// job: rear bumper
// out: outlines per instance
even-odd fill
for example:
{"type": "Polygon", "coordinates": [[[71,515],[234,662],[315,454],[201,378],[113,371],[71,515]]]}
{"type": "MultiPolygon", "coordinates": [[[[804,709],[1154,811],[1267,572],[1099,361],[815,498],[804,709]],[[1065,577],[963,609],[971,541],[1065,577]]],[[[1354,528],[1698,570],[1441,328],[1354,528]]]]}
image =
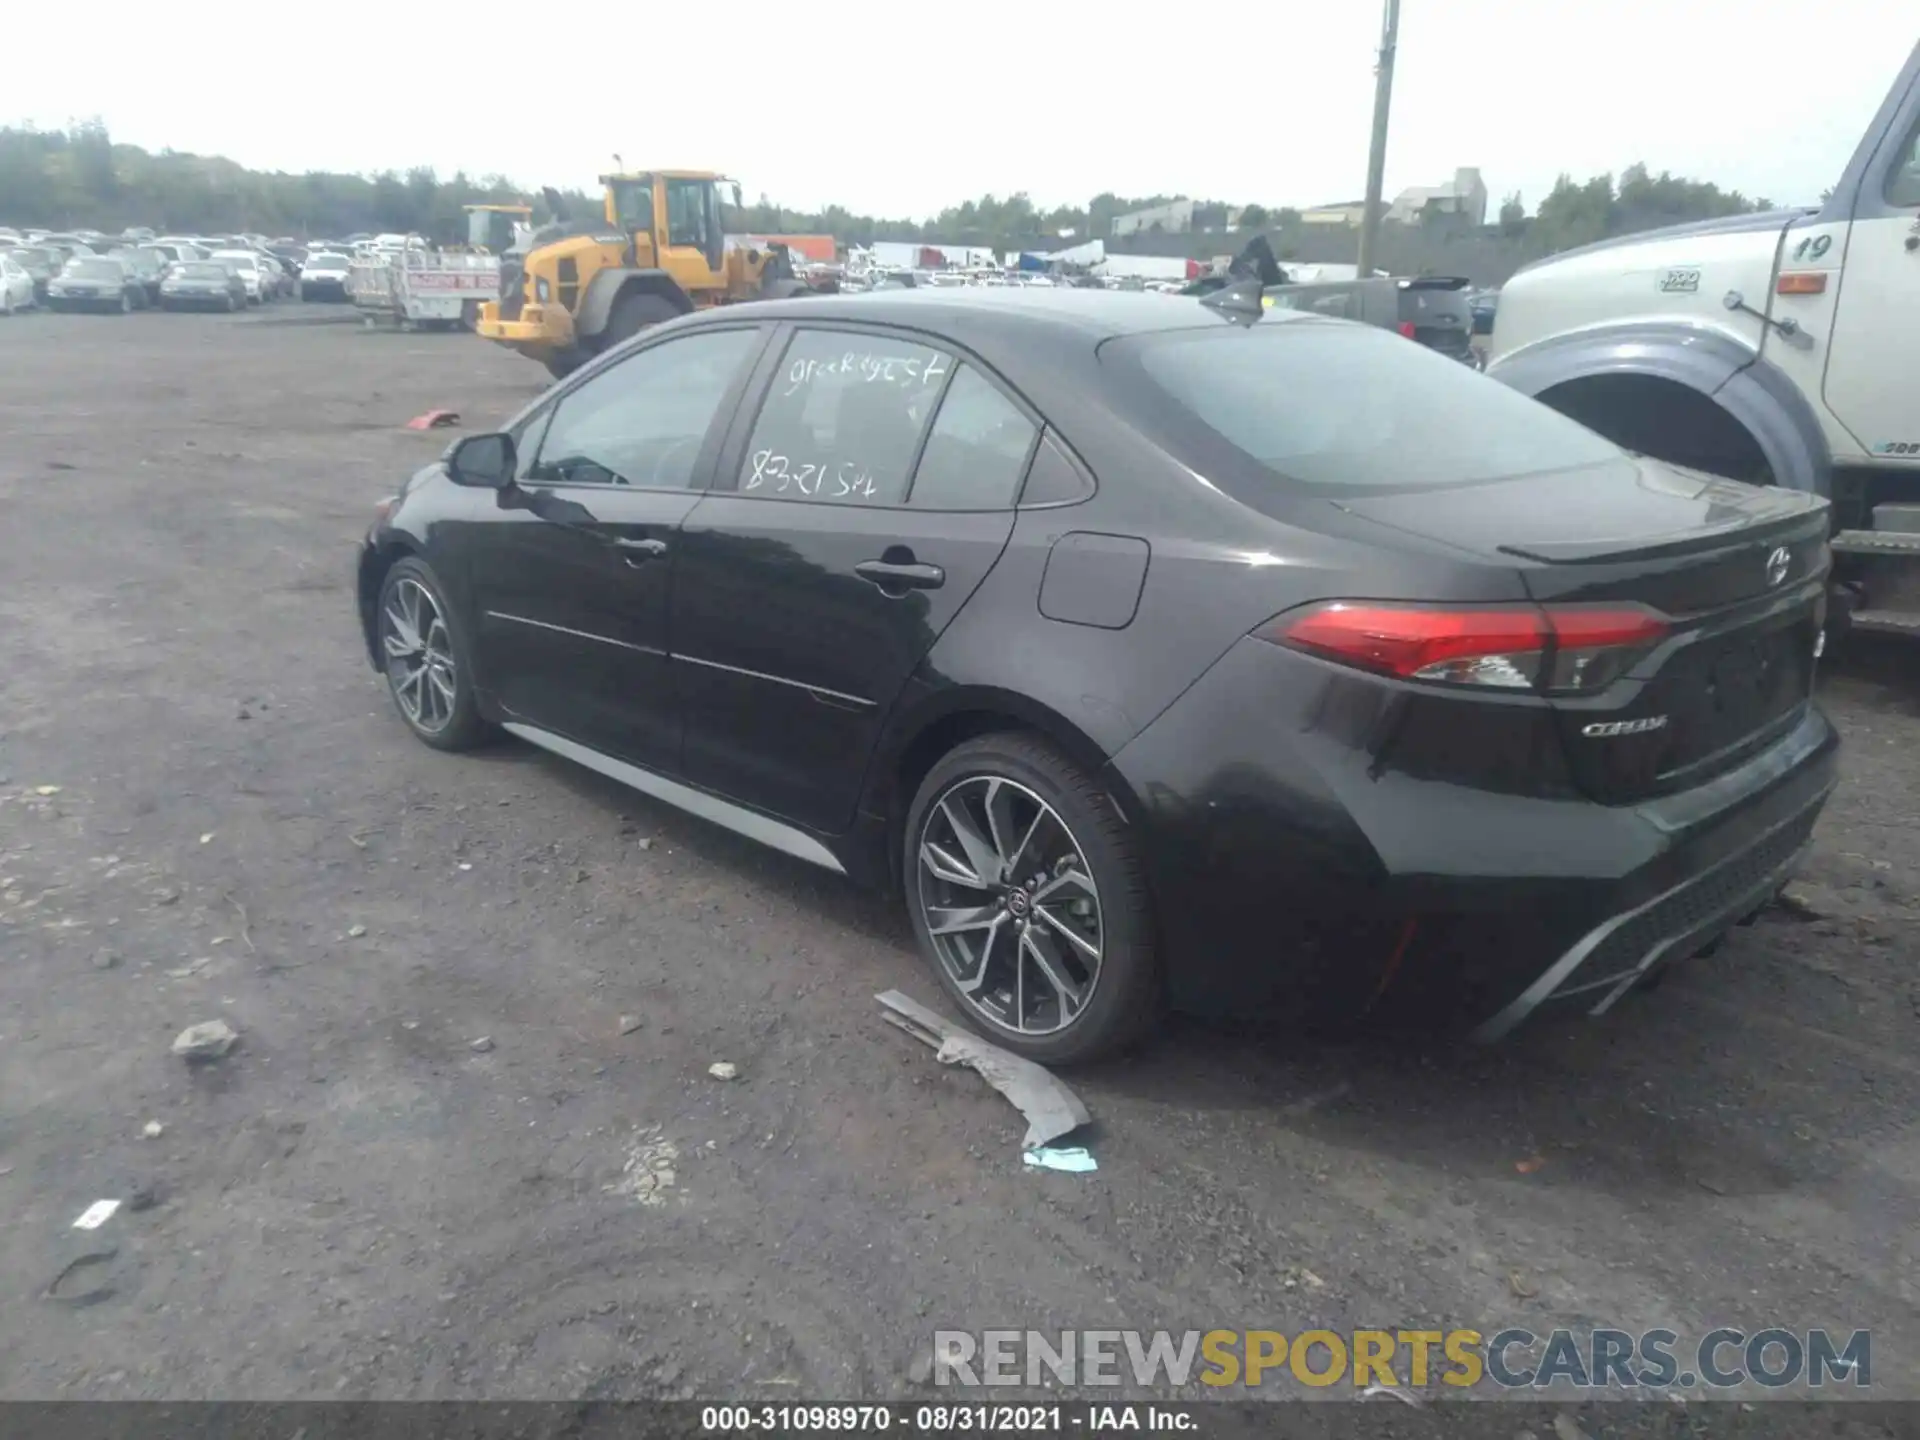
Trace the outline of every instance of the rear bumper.
{"type": "Polygon", "coordinates": [[[1111,779],[1144,840],[1173,1000],[1183,1008],[1216,1013],[1287,1012],[1336,1024],[1364,1017],[1497,1040],[1545,1005],[1602,1012],[1652,967],[1693,954],[1763,906],[1790,876],[1837,777],[1838,736],[1811,704],[1789,734],[1736,768],[1697,788],[1636,805],[1597,805],[1554,770],[1558,741],[1528,731],[1527,706],[1461,705],[1457,729],[1439,712],[1451,703],[1247,639],[1111,761],[1111,779]]]}
{"type": "Polygon", "coordinates": [[[1814,826],[1832,788],[1830,783],[1805,806],[1755,836],[1747,846],[1687,880],[1623,910],[1584,934],[1502,1009],[1475,1028],[1474,1039],[1498,1041],[1542,1006],[1576,1006],[1597,1017],[1659,965],[1691,957],[1718,940],[1732,927],[1753,918],[1793,876],[1810,846],[1814,826]]]}

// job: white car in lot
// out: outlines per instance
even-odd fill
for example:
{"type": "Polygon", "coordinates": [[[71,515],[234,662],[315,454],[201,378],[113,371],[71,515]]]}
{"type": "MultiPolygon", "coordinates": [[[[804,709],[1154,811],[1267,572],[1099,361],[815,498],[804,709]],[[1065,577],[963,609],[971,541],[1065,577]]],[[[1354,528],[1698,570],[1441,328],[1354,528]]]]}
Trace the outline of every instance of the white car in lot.
{"type": "Polygon", "coordinates": [[[260,262],[260,256],[254,252],[243,250],[221,250],[215,252],[212,258],[226,264],[239,275],[245,288],[249,304],[258,304],[269,297],[269,282],[264,268],[260,262]]]}
{"type": "Polygon", "coordinates": [[[33,308],[36,303],[34,282],[28,271],[4,252],[0,252],[0,315],[11,315],[20,309],[33,308]]]}

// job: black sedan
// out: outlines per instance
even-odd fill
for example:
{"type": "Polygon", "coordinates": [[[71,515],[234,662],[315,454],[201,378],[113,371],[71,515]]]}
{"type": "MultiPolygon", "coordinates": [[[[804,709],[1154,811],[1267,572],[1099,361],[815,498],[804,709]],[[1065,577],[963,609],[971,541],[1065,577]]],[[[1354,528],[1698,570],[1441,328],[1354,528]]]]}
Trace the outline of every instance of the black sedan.
{"type": "Polygon", "coordinates": [[[1791,874],[1836,777],[1837,737],[1811,698],[1828,569],[1824,501],[1680,472],[1627,454],[1573,422],[1391,332],[1302,313],[1115,292],[920,290],[715,309],[649,330],[554,388],[497,434],[466,437],[383,506],[359,557],[358,598],[369,657],[416,737],[463,750],[500,729],[794,856],[902,893],[925,958],[957,1007],[1000,1044],[1043,1062],[1084,1059],[1137,1038],[1162,1006],[1457,1024],[1493,1039],[1548,1002],[1595,1012],[1758,912],[1791,874]]]}
{"type": "Polygon", "coordinates": [[[70,259],[49,285],[47,306],[54,311],[85,310],[122,313],[149,308],[147,289],[140,276],[124,261],[106,256],[86,256],[70,259]]]}
{"type": "Polygon", "coordinates": [[[248,302],[244,284],[237,273],[220,261],[183,261],[170,267],[161,283],[159,303],[167,311],[206,309],[234,312],[244,310],[248,302]]]}

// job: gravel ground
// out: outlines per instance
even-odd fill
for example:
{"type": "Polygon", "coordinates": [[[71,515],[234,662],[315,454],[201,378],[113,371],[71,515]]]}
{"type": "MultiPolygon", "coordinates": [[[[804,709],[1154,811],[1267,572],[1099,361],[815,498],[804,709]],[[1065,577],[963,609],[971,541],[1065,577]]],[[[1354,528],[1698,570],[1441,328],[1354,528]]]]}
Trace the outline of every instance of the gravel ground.
{"type": "Polygon", "coordinates": [[[1828,666],[1822,692],[1850,747],[1800,898],[1599,1023],[1540,1026],[1493,1050],[1341,1044],[1178,1023],[1145,1055],[1073,1077],[1096,1119],[1096,1176],[1023,1170],[1018,1116],[993,1091],[882,1024],[871,996],[892,986],[939,1004],[891,906],[517,744],[461,759],[410,740],[364,661],[353,617],[350,562],[374,502],[445,441],[401,428],[409,415],[449,405],[474,429],[505,417],[544,383],[538,367],[463,335],[365,334],[338,312],[284,304],[249,316],[17,317],[0,330],[0,1188],[0,1398],[905,1397],[934,1328],[1396,1327],[1872,1327],[1875,1394],[1920,1398],[1913,1237],[1920,1214],[1915,906],[1920,884],[1920,668],[1911,649],[1852,647],[1828,666]],[[215,1018],[243,1036],[229,1058],[191,1072],[168,1048],[183,1026],[215,1018]],[[128,1202],[97,1232],[71,1224],[97,1198],[128,1202]]]}

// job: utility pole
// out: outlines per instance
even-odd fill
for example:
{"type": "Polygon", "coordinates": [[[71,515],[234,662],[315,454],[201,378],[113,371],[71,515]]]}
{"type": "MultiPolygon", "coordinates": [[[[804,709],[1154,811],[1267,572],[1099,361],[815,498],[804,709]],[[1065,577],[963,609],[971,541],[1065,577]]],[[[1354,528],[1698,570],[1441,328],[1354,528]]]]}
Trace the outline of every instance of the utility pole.
{"type": "Polygon", "coordinates": [[[1382,37],[1376,70],[1376,89],[1367,182],[1357,261],[1358,276],[1365,278],[1371,274],[1381,212],[1393,73],[1396,52],[1399,17],[1399,0],[1385,0],[1382,37]]]}

